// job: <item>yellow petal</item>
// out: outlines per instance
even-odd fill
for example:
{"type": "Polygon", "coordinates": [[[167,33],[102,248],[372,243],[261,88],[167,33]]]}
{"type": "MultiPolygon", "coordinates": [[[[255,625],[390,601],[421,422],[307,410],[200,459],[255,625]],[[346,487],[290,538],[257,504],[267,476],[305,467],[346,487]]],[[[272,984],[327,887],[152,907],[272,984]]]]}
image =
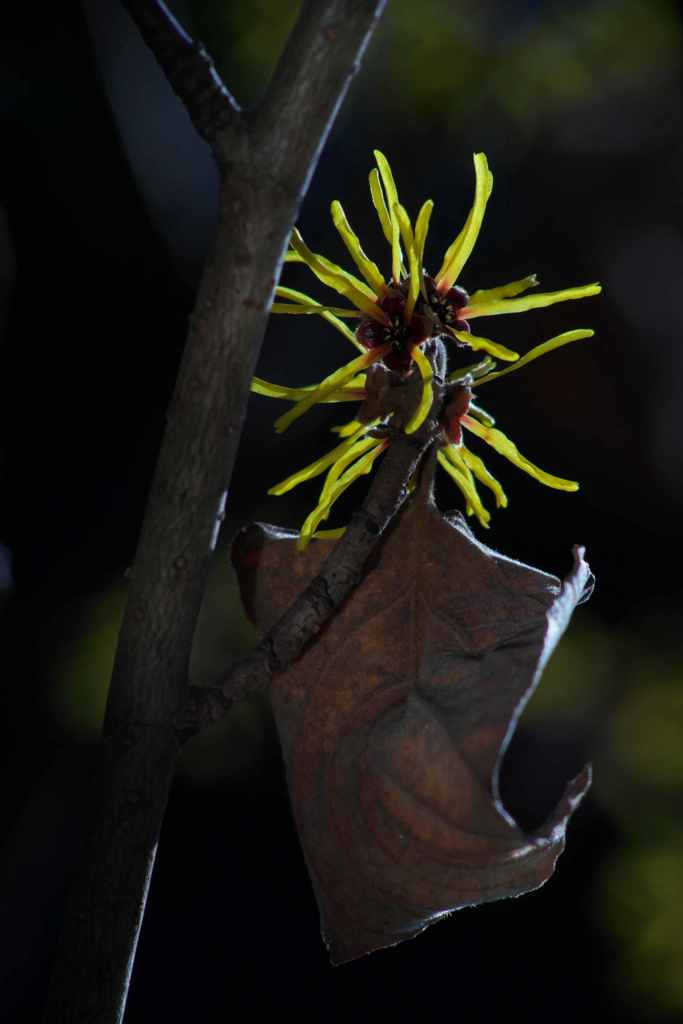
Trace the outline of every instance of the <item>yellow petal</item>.
{"type": "Polygon", "coordinates": [[[391,169],[385,156],[378,150],[373,150],[386,196],[386,205],[389,215],[391,230],[392,262],[392,273],[393,279],[396,284],[400,283],[401,277],[402,258],[399,237],[400,230],[395,208],[399,203],[398,195],[391,169]]]}
{"type": "Polygon", "coordinates": [[[330,431],[341,437],[348,437],[355,433],[360,426],[362,425],[360,421],[354,419],[344,424],[333,426],[330,431]]]}
{"type": "Polygon", "coordinates": [[[452,466],[464,473],[467,489],[466,497],[467,501],[466,515],[475,514],[481,524],[487,527],[490,520],[490,515],[484,506],[478,492],[473,474],[463,455],[461,446],[449,445],[442,449],[452,466]]]}
{"type": "Polygon", "coordinates": [[[437,459],[459,488],[466,500],[466,511],[468,515],[475,514],[482,527],[489,528],[490,515],[483,505],[476,489],[476,485],[468,468],[457,455],[457,448],[451,444],[447,449],[441,449],[437,451],[437,459]]]}
{"type": "Polygon", "coordinates": [[[497,364],[488,355],[478,363],[459,368],[448,375],[446,379],[449,383],[461,381],[466,377],[471,376],[475,379],[482,374],[494,368],[497,364]]]}
{"type": "Polygon", "coordinates": [[[309,515],[302,526],[297,546],[299,550],[305,550],[319,523],[327,518],[334,503],[347,488],[361,476],[370,472],[375,460],[385,449],[389,445],[387,440],[379,440],[375,446],[349,468],[337,482],[329,498],[323,505],[322,501],[309,515]]]}
{"type": "Polygon", "coordinates": [[[485,208],[492,190],[493,178],[489,170],[486,156],[482,153],[478,153],[473,156],[476,179],[474,202],[464,227],[445,254],[443,263],[436,277],[436,286],[442,293],[452,286],[460,274],[476,243],[484,216],[485,208]]]}
{"type": "Polygon", "coordinates": [[[364,423],[358,420],[353,420],[341,425],[333,426],[330,431],[341,437],[348,437],[354,433],[359,427],[364,426],[367,430],[381,422],[379,417],[370,421],[364,423]]]}
{"type": "Polygon", "coordinates": [[[590,338],[594,335],[594,331],[589,329],[575,329],[558,335],[535,347],[523,356],[513,365],[502,370],[489,373],[476,381],[476,386],[489,382],[521,368],[537,358],[574,341],[590,338]]]}
{"type": "MultiPolygon", "coordinates": [[[[365,351],[364,346],[359,342],[354,333],[336,316],[332,313],[326,311],[320,313],[321,317],[333,326],[360,351],[365,351]]],[[[314,299],[302,292],[283,286],[278,286],[275,291],[277,297],[285,298],[309,306],[321,305],[314,299]]]]}
{"type": "MultiPolygon", "coordinates": [[[[300,388],[292,388],[272,383],[255,376],[251,381],[250,390],[265,397],[288,400],[293,402],[297,402],[306,397],[318,388],[317,384],[307,386],[300,388]]],[[[333,403],[362,400],[364,396],[365,380],[365,375],[358,375],[341,388],[329,394],[323,401],[327,403],[333,403]]]]}
{"type": "Polygon", "coordinates": [[[433,399],[432,381],[433,375],[431,364],[418,345],[411,352],[411,358],[417,365],[423,383],[420,403],[405,427],[405,434],[414,433],[423,423],[432,407],[433,399]]]}
{"type": "Polygon", "coordinates": [[[508,361],[515,361],[519,359],[519,355],[513,351],[489,339],[474,335],[465,331],[460,331],[449,328],[449,332],[459,340],[470,347],[474,350],[483,350],[500,359],[508,361]]]}
{"type": "Polygon", "coordinates": [[[462,417],[461,421],[464,426],[491,446],[500,454],[510,460],[513,464],[545,485],[552,488],[571,492],[576,491],[580,488],[577,482],[557,477],[542,470],[521,455],[515,444],[500,431],[494,428],[486,427],[467,415],[462,417]]]}
{"type": "Polygon", "coordinates": [[[292,235],[292,245],[321,282],[332,288],[349,299],[359,309],[374,319],[382,323],[387,323],[387,318],[375,301],[375,295],[364,283],[318,254],[313,253],[305,244],[296,227],[292,235]]]}
{"type": "Polygon", "coordinates": [[[498,287],[490,289],[482,289],[477,291],[472,294],[471,299],[471,304],[478,304],[516,296],[530,288],[538,286],[539,282],[537,276],[534,274],[498,287]]]}
{"type": "Polygon", "coordinates": [[[314,405],[327,399],[329,395],[345,385],[361,370],[380,360],[391,348],[391,344],[386,344],[363,354],[325,378],[317,387],[303,398],[290,410],[275,421],[275,428],[278,433],[283,432],[297,419],[305,413],[314,405]]]}
{"type": "Polygon", "coordinates": [[[418,260],[412,228],[407,212],[402,205],[396,204],[396,212],[402,237],[408,258],[409,268],[409,289],[404,310],[404,319],[406,323],[410,322],[420,290],[422,275],[418,260]]]}
{"type": "Polygon", "coordinates": [[[487,316],[526,311],[530,309],[547,307],[558,302],[579,299],[599,294],[601,290],[601,285],[597,283],[570,288],[548,293],[534,294],[518,298],[476,302],[472,301],[465,309],[461,311],[461,315],[467,319],[483,316],[487,316]]]}
{"type": "Polygon", "coordinates": [[[275,313],[297,315],[309,315],[313,314],[322,315],[322,313],[327,312],[339,317],[356,318],[364,317],[364,313],[356,309],[351,309],[319,305],[305,305],[298,303],[280,303],[274,302],[270,310],[275,313]]]}
{"type": "Polygon", "coordinates": [[[367,452],[377,446],[380,439],[373,437],[365,437],[353,438],[346,452],[339,457],[330,468],[324,482],[319,499],[319,505],[324,505],[330,500],[338,480],[353,463],[367,452]]]}
{"type": "Polygon", "coordinates": [[[355,444],[359,436],[367,429],[360,425],[351,437],[309,465],[291,475],[283,481],[275,485],[268,490],[268,494],[278,496],[288,492],[301,483],[321,474],[330,466],[345,455],[355,444]]]}
{"type": "Polygon", "coordinates": [[[420,277],[420,287],[426,300],[426,292],[424,282],[424,251],[429,224],[434,204],[432,200],[427,200],[421,208],[416,219],[415,232],[415,248],[420,277]]]}
{"type": "Polygon", "coordinates": [[[397,217],[399,225],[400,233],[404,248],[408,252],[414,245],[414,238],[413,231],[409,216],[405,208],[400,203],[396,202],[394,207],[394,211],[397,217]]]}
{"type": "Polygon", "coordinates": [[[495,426],[495,421],[494,417],[481,407],[470,400],[468,411],[486,426],[495,426]]]}
{"type": "Polygon", "coordinates": [[[461,458],[470,469],[476,478],[493,492],[496,500],[496,504],[498,508],[505,508],[508,504],[508,499],[501,485],[490,473],[487,469],[482,460],[463,445],[461,445],[459,450],[461,458]]]}
{"type": "Polygon", "coordinates": [[[371,197],[374,206],[378,215],[383,232],[388,243],[392,246],[392,230],[391,219],[386,204],[379,177],[379,173],[375,167],[369,174],[369,181],[371,197]]]}
{"type": "Polygon", "coordinates": [[[374,292],[378,296],[385,287],[385,281],[376,264],[367,257],[362,248],[359,238],[352,229],[347,219],[341,204],[336,200],[331,203],[331,212],[334,224],[357,267],[374,292]]]}

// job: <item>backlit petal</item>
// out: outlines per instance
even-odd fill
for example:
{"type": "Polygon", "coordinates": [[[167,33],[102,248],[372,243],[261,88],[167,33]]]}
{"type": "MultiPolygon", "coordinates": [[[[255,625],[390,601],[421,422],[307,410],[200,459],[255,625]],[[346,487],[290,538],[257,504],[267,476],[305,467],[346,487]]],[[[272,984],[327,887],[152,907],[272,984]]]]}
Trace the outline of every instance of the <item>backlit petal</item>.
{"type": "Polygon", "coordinates": [[[419,265],[412,228],[407,212],[402,205],[397,204],[395,208],[405,249],[408,257],[409,271],[409,289],[404,310],[404,319],[406,323],[410,322],[420,290],[422,275],[421,267],[419,265]]]}
{"type": "Polygon", "coordinates": [[[464,227],[446,252],[442,265],[436,277],[436,284],[439,291],[444,292],[452,286],[459,276],[477,241],[484,215],[486,206],[492,190],[493,180],[485,155],[477,152],[473,157],[476,179],[474,202],[464,227]]]}
{"type": "MultiPolygon", "coordinates": [[[[360,351],[365,351],[364,346],[359,342],[354,333],[335,314],[326,311],[319,314],[336,329],[360,351]]],[[[278,297],[292,300],[296,303],[300,303],[307,306],[322,306],[314,299],[306,294],[294,289],[283,286],[278,286],[275,290],[275,295],[278,297]]]]}
{"type": "Polygon", "coordinates": [[[592,337],[595,331],[588,329],[575,329],[556,336],[537,346],[524,355],[513,365],[502,370],[489,373],[477,380],[476,385],[478,386],[522,368],[530,362],[552,351],[572,342],[592,337]]]}
{"type": "Polygon", "coordinates": [[[330,500],[334,492],[338,480],[353,463],[367,452],[377,446],[381,439],[374,437],[360,437],[352,439],[347,451],[338,458],[331,467],[325,479],[320,495],[319,504],[324,505],[330,500]]]}
{"type": "Polygon", "coordinates": [[[415,247],[420,279],[420,287],[426,300],[426,292],[424,282],[424,250],[431,216],[434,205],[433,200],[427,200],[423,205],[420,210],[417,217],[415,227],[415,247]]]}
{"type": "MultiPolygon", "coordinates": [[[[250,386],[251,391],[266,397],[281,399],[297,402],[306,397],[316,390],[320,385],[311,385],[300,388],[292,388],[272,383],[258,377],[253,377],[250,386]]],[[[337,390],[330,393],[322,401],[326,403],[333,403],[362,400],[366,394],[364,385],[365,381],[364,375],[359,375],[337,390]]]]}
{"type": "Polygon", "coordinates": [[[470,400],[468,411],[486,426],[495,426],[495,418],[480,406],[472,401],[470,400]]]}
{"type": "Polygon", "coordinates": [[[385,440],[379,440],[374,447],[352,465],[336,483],[334,489],[325,503],[319,503],[306,519],[302,527],[297,545],[300,551],[306,548],[319,523],[328,518],[331,508],[340,495],[359,477],[370,472],[376,459],[386,448],[389,442],[385,440]]]}
{"type": "Polygon", "coordinates": [[[500,431],[494,428],[487,427],[466,415],[461,418],[462,424],[477,436],[484,440],[500,454],[508,459],[519,468],[547,486],[556,489],[571,492],[576,491],[580,488],[577,482],[557,477],[542,470],[524,457],[518,450],[515,444],[500,431]]]}
{"type": "Polygon", "coordinates": [[[486,374],[496,366],[496,362],[487,356],[478,363],[459,368],[448,375],[446,379],[449,383],[461,381],[466,377],[471,376],[475,380],[483,374],[486,374]]]}
{"type": "Polygon", "coordinates": [[[437,459],[459,488],[466,500],[466,511],[468,515],[475,514],[482,527],[489,528],[490,514],[484,507],[476,488],[476,484],[468,467],[462,461],[455,446],[451,445],[437,451],[437,459]]]}
{"type": "Polygon", "coordinates": [[[356,318],[362,318],[365,314],[359,310],[328,306],[318,305],[304,305],[300,303],[278,303],[274,302],[270,310],[275,313],[295,315],[321,315],[325,312],[328,312],[339,317],[356,318]]]}
{"type": "Polygon", "coordinates": [[[561,301],[575,300],[599,294],[601,290],[601,285],[597,283],[587,285],[570,288],[548,293],[533,294],[517,298],[476,302],[472,300],[469,306],[462,310],[461,315],[466,319],[471,319],[476,317],[528,311],[530,309],[547,307],[561,301]]]}
{"type": "Polygon", "coordinates": [[[333,426],[330,431],[341,437],[348,437],[355,433],[359,427],[363,425],[360,421],[354,419],[344,424],[333,426]]]}
{"type": "Polygon", "coordinates": [[[400,230],[396,209],[399,202],[398,195],[391,168],[385,156],[378,150],[373,150],[386,197],[386,206],[389,216],[391,228],[392,263],[392,274],[394,282],[398,284],[401,279],[402,258],[399,238],[400,230]]]}
{"type": "Polygon", "coordinates": [[[309,465],[291,475],[283,481],[275,485],[268,490],[268,494],[279,496],[291,490],[299,484],[321,474],[335,462],[343,457],[355,444],[359,436],[363,433],[365,428],[361,425],[355,430],[354,435],[309,465]]]}
{"type": "Polygon", "coordinates": [[[341,204],[336,200],[331,203],[331,211],[333,222],[353,260],[361,273],[374,292],[378,297],[385,286],[385,281],[376,264],[368,258],[362,248],[359,238],[352,229],[347,219],[341,204]]]}
{"type": "Polygon", "coordinates": [[[392,232],[391,219],[386,204],[380,181],[378,169],[374,168],[369,175],[369,181],[371,197],[373,204],[378,215],[383,232],[388,243],[392,246],[392,232]]]}
{"type": "Polygon", "coordinates": [[[449,330],[457,339],[470,347],[474,350],[483,350],[500,359],[508,361],[515,361],[519,359],[519,355],[513,351],[489,339],[474,335],[465,331],[461,331],[450,329],[449,330]]]}
{"type": "Polygon", "coordinates": [[[507,507],[508,503],[507,497],[501,485],[490,473],[487,469],[482,460],[463,445],[461,445],[459,451],[462,459],[479,481],[493,492],[496,500],[496,504],[498,508],[507,507]]]}
{"type": "Polygon", "coordinates": [[[320,255],[312,252],[305,244],[296,227],[292,235],[292,245],[321,282],[332,288],[349,299],[359,309],[374,319],[382,323],[387,323],[387,318],[375,301],[375,295],[366,284],[320,255]]]}
{"type": "Polygon", "coordinates": [[[326,378],[312,391],[303,398],[290,410],[275,422],[275,428],[278,433],[283,432],[297,419],[308,411],[313,405],[326,400],[329,395],[345,385],[361,370],[365,369],[382,358],[391,348],[391,344],[385,344],[360,356],[338,369],[326,378]]]}
{"type": "Polygon", "coordinates": [[[405,432],[409,434],[415,432],[423,423],[429,413],[433,403],[433,391],[432,387],[433,373],[431,364],[418,345],[411,352],[411,358],[417,366],[422,380],[422,390],[420,403],[405,427],[405,432]]]}
{"type": "Polygon", "coordinates": [[[538,286],[539,282],[535,274],[513,282],[504,285],[489,289],[482,289],[473,293],[471,297],[471,304],[477,304],[493,301],[516,296],[530,288],[538,286]]]}

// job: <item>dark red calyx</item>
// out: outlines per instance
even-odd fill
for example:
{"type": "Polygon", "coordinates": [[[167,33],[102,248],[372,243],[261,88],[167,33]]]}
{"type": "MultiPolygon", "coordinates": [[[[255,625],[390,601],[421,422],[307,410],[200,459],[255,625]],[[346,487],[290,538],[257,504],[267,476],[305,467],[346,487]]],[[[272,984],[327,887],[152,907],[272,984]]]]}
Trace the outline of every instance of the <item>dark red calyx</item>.
{"type": "Polygon", "coordinates": [[[462,439],[462,417],[468,413],[472,394],[471,388],[465,385],[457,385],[453,390],[447,403],[444,408],[442,416],[442,425],[448,439],[451,443],[460,444],[462,439]]]}
{"type": "Polygon", "coordinates": [[[430,308],[437,319],[444,327],[469,333],[470,329],[467,321],[459,315],[459,311],[467,307],[470,300],[468,293],[462,288],[458,286],[454,286],[444,292],[438,291],[435,280],[426,276],[425,281],[428,300],[430,308]]]}
{"type": "Polygon", "coordinates": [[[369,317],[361,319],[355,335],[364,347],[371,349],[390,343],[393,347],[383,358],[384,365],[404,376],[412,366],[411,353],[415,345],[423,343],[432,333],[432,324],[423,316],[414,312],[409,322],[405,322],[406,288],[399,289],[391,287],[387,289],[384,295],[378,298],[378,305],[386,315],[389,322],[384,324],[369,317]]]}

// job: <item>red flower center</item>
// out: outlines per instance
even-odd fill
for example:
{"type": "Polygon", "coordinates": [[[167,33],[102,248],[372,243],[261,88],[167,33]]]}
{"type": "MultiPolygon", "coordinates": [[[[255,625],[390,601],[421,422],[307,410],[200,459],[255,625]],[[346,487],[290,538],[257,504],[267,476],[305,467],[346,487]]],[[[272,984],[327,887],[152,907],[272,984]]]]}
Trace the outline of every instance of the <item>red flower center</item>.
{"type": "Polygon", "coordinates": [[[392,350],[383,357],[384,365],[404,376],[412,366],[411,353],[413,348],[423,342],[432,335],[432,327],[428,320],[417,312],[417,307],[409,322],[405,322],[405,310],[408,288],[407,283],[398,288],[389,286],[383,296],[378,297],[377,303],[389,320],[389,324],[383,324],[369,317],[362,319],[356,331],[356,337],[368,349],[373,349],[391,342],[392,350]]]}
{"type": "Polygon", "coordinates": [[[435,282],[432,278],[427,276],[425,282],[428,300],[431,309],[437,318],[445,327],[460,331],[470,332],[469,323],[459,315],[459,311],[467,307],[470,300],[468,293],[462,288],[455,285],[443,293],[438,290],[435,282]]]}

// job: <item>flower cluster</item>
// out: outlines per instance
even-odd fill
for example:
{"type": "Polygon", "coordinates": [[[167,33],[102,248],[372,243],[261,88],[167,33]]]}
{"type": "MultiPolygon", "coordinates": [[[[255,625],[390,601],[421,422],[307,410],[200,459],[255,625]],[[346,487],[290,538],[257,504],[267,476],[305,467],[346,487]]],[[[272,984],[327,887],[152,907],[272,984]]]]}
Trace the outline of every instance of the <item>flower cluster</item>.
{"type": "Polygon", "coordinates": [[[263,395],[292,401],[292,408],[275,422],[279,433],[319,402],[363,402],[355,420],[334,429],[344,440],[316,461],[270,489],[269,494],[283,494],[302,482],[327,472],[318,503],[301,527],[299,547],[304,549],[312,536],[339,536],[343,530],[316,531],[340,495],[360,476],[369,472],[389,443],[389,425],[413,433],[422,425],[432,408],[434,371],[424,349],[431,338],[448,339],[458,350],[468,349],[483,354],[479,362],[455,370],[446,376],[447,397],[442,414],[437,459],[465,497],[466,512],[486,527],[490,518],[477,489],[477,481],[492,491],[498,508],[508,503],[501,485],[463,441],[463,428],[546,486],[567,491],[577,491],[578,483],[548,474],[526,459],[473,398],[474,390],[518,369],[547,352],[594,334],[588,329],[569,330],[533,348],[523,356],[486,337],[472,333],[470,322],[481,317],[524,311],[600,293],[597,283],[546,293],[527,293],[539,284],[535,274],[501,286],[467,293],[457,282],[477,240],[494,181],[483,153],[473,155],[476,180],[474,202],[463,228],[447,250],[438,273],[432,277],[422,266],[433,201],[425,201],[413,223],[401,203],[389,164],[382,152],[374,151],[377,165],[370,173],[370,193],[383,233],[391,249],[391,274],[387,279],[364,251],[338,200],[331,203],[332,220],[361,276],[355,276],[309,248],[296,228],[285,261],[305,263],[319,280],[345,298],[353,308],[324,305],[302,292],[283,286],[277,287],[273,313],[323,316],[362,353],[317,384],[297,389],[282,387],[254,377],[251,390],[263,395]],[[381,373],[402,381],[419,383],[412,409],[408,415],[380,407],[376,383],[381,373]],[[354,332],[343,321],[351,317],[359,320],[354,332]],[[496,370],[496,359],[512,364],[496,370]]]}

